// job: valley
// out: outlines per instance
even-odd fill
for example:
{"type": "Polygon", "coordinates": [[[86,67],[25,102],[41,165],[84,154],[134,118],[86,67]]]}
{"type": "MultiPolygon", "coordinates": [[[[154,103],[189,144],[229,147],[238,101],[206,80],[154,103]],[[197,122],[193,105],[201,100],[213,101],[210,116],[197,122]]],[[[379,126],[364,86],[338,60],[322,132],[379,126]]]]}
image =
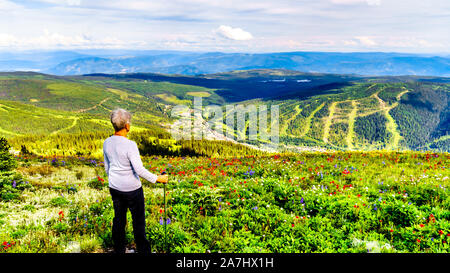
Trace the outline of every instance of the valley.
{"type": "MultiPolygon", "coordinates": [[[[134,113],[133,127],[137,132],[157,127],[166,131],[174,121],[169,115],[173,105],[182,104],[192,108],[193,95],[202,97],[204,107],[211,104],[222,106],[233,104],[279,105],[280,113],[279,127],[281,149],[287,151],[299,146],[304,148],[338,150],[408,150],[433,149],[437,151],[449,151],[449,85],[446,78],[436,78],[435,82],[418,77],[412,80],[399,77],[348,77],[344,75],[316,75],[283,70],[261,70],[255,70],[213,74],[203,77],[150,74],[125,74],[115,75],[103,74],[59,77],[35,73],[2,73],[0,80],[0,131],[8,138],[24,137],[31,134],[47,134],[51,136],[63,133],[110,132],[109,112],[116,107],[126,108],[134,113]],[[432,122],[414,130],[410,125],[423,121],[424,116],[432,122]],[[302,81],[306,78],[310,79],[308,83],[302,81]]],[[[247,141],[241,142],[256,148],[265,143],[260,141],[247,141]]],[[[224,132],[209,132],[210,138],[223,139],[224,132]]],[[[248,121],[242,133],[235,130],[234,135],[244,135],[248,128],[248,121]]]]}

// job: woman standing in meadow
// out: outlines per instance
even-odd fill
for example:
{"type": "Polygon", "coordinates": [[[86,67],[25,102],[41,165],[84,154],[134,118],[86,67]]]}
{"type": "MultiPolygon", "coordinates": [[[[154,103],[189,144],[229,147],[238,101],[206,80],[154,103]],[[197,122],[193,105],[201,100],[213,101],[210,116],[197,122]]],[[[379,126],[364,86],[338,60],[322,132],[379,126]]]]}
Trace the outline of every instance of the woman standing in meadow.
{"type": "Polygon", "coordinates": [[[123,109],[116,109],[111,114],[111,122],[114,128],[115,133],[104,141],[103,148],[105,166],[105,170],[108,176],[110,192],[113,200],[114,214],[112,233],[114,244],[114,251],[117,253],[125,253],[125,236],[126,214],[129,208],[132,215],[134,237],[138,253],[150,253],[150,246],[145,234],[145,204],[143,191],[139,176],[153,183],[167,183],[168,179],[168,175],[156,175],[151,173],[145,169],[141,160],[138,148],[135,142],[127,139],[127,135],[130,130],[131,114],[127,111],[123,109]]]}

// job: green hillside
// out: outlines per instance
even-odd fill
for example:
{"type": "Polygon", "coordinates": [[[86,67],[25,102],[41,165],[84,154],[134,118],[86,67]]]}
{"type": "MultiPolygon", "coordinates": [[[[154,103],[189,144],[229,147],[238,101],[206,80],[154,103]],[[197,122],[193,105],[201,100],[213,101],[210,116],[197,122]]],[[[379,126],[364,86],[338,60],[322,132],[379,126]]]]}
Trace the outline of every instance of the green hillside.
{"type": "Polygon", "coordinates": [[[313,139],[318,146],[342,149],[356,149],[361,150],[384,149],[392,150],[403,149],[436,149],[444,151],[449,151],[448,135],[449,131],[450,88],[449,84],[431,83],[408,82],[404,83],[356,83],[351,86],[339,89],[339,93],[312,97],[303,101],[292,100],[280,102],[281,122],[281,134],[285,136],[284,141],[290,141],[302,145],[309,145],[313,139]]]}
{"type": "MultiPolygon", "coordinates": [[[[447,78],[393,77],[382,77],[374,78],[340,75],[302,73],[283,70],[250,70],[193,77],[151,74],[94,75],[87,76],[62,77],[33,73],[0,73],[0,134],[12,140],[14,148],[18,148],[21,142],[31,143],[30,135],[39,135],[41,139],[62,134],[111,133],[109,114],[116,107],[126,108],[133,113],[133,130],[138,133],[148,129],[157,131],[173,122],[169,115],[172,106],[178,104],[192,105],[193,96],[202,96],[204,105],[216,104],[224,106],[229,103],[267,105],[280,105],[280,140],[287,149],[300,146],[344,150],[372,150],[376,149],[399,150],[408,149],[450,151],[449,129],[450,125],[449,98],[450,85],[447,78]],[[260,98],[254,98],[259,86],[265,86],[260,98]],[[236,94],[245,99],[235,103],[236,94]],[[306,78],[313,81],[303,85],[306,78]]],[[[241,136],[250,129],[247,121],[244,131],[233,133],[241,136]]],[[[246,141],[256,145],[261,143],[246,141]]]]}

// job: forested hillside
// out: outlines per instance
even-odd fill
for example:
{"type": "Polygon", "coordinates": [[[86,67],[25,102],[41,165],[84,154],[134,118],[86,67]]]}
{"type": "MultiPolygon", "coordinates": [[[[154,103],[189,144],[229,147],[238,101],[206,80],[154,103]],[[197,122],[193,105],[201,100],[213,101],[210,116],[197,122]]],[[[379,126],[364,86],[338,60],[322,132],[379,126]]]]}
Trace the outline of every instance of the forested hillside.
{"type": "MultiPolygon", "coordinates": [[[[193,142],[177,142],[171,140],[167,129],[174,120],[169,113],[174,105],[183,104],[191,106],[194,96],[203,97],[203,106],[214,104],[218,105],[239,104],[272,105],[278,105],[280,110],[280,134],[281,148],[290,150],[300,147],[314,147],[339,150],[368,150],[377,149],[400,150],[404,149],[450,151],[449,131],[450,123],[449,102],[450,86],[448,78],[406,76],[402,77],[362,77],[350,75],[315,74],[284,70],[263,70],[259,69],[198,76],[189,76],[150,74],[123,74],[111,75],[103,74],[63,77],[34,73],[0,73],[0,133],[9,139],[15,149],[20,150],[22,144],[32,152],[46,154],[63,152],[67,155],[100,154],[101,140],[113,131],[108,118],[111,110],[118,107],[127,109],[133,113],[133,130],[139,143],[147,143],[146,153],[181,154],[228,154],[227,150],[218,147],[222,144],[204,143],[204,149],[193,142]],[[208,145],[217,146],[209,150],[208,145]]],[[[245,134],[249,130],[247,121],[244,130],[235,134],[245,134]]],[[[257,141],[245,141],[256,146],[262,144],[257,141]]],[[[245,146],[244,153],[255,154],[245,146]]]]}

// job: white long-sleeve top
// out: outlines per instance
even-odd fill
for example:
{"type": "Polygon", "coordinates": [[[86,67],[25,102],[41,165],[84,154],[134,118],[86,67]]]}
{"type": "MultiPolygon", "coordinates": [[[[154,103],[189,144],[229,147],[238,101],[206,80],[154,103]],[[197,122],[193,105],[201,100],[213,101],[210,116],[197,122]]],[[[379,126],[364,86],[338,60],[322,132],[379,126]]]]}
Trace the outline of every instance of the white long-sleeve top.
{"type": "Polygon", "coordinates": [[[135,190],[142,186],[139,176],[152,183],[156,183],[157,175],[153,174],[146,169],[145,169],[141,160],[138,148],[136,143],[122,136],[113,135],[104,141],[103,148],[105,170],[108,176],[109,183],[109,187],[120,191],[127,192],[135,190]]]}

